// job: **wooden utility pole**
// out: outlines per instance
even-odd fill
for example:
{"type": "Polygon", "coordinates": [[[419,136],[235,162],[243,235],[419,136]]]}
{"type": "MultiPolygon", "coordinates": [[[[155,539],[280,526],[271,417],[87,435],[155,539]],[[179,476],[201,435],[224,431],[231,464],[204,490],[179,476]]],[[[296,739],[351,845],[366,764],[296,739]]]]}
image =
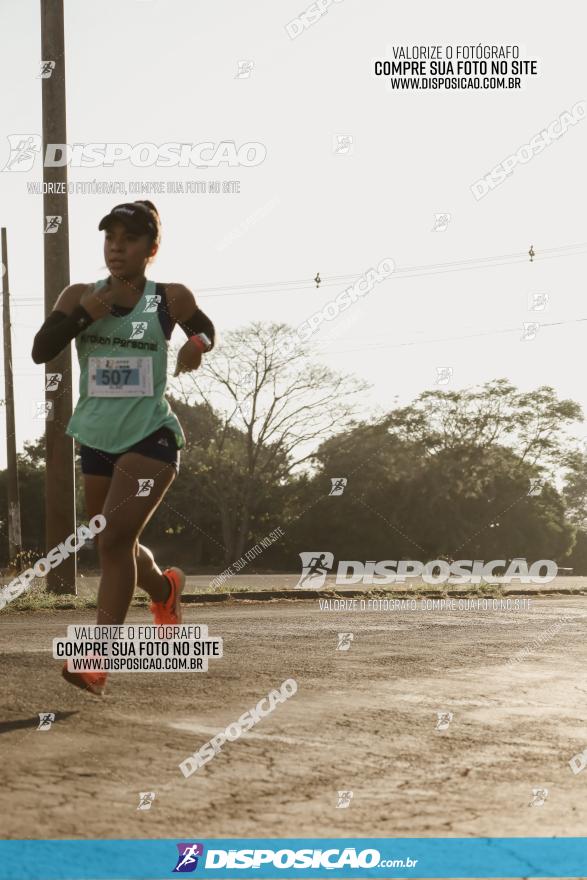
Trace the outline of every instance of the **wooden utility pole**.
{"type": "Polygon", "coordinates": [[[0,232],[2,272],[3,316],[4,364],[6,421],[8,525],[9,553],[9,565],[18,567],[17,557],[22,550],[20,504],[16,449],[14,395],[12,364],[12,349],[9,292],[9,280],[8,257],[6,229],[2,227],[0,232]]]}
{"type": "MultiPolygon", "coordinates": [[[[42,84],[42,155],[44,184],[58,183],[65,192],[46,192],[50,187],[44,186],[43,207],[45,301],[45,316],[51,312],[61,290],[69,284],[67,163],[53,168],[44,166],[47,145],[67,144],[66,121],[64,24],[63,0],[41,0],[42,84]]],[[[47,553],[75,532],[75,480],[73,439],[64,433],[72,411],[71,346],[67,348],[46,365],[46,474],[45,478],[46,548],[47,553]],[[56,379],[47,374],[58,374],[56,379]]],[[[72,553],[46,576],[48,591],[55,593],[76,593],[76,554],[72,553]]]]}

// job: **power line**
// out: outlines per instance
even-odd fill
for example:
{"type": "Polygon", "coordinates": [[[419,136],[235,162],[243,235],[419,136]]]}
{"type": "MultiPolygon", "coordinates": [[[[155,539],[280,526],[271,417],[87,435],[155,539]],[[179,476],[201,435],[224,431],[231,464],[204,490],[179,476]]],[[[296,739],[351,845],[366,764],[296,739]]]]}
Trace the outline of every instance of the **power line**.
{"type": "MultiPolygon", "coordinates": [[[[485,268],[484,264],[505,265],[515,263],[529,262],[527,252],[517,252],[517,253],[432,264],[397,269],[388,277],[391,279],[399,277],[414,277],[413,273],[417,273],[422,275],[445,271],[453,271],[466,270],[472,268],[485,268]]],[[[299,279],[291,282],[270,282],[255,284],[245,284],[222,287],[206,288],[198,288],[197,292],[211,296],[240,295],[261,292],[266,288],[274,289],[283,285],[289,285],[282,291],[287,293],[291,289],[308,289],[317,287],[311,279],[299,279]],[[300,285],[292,288],[291,285],[300,285]]],[[[567,254],[562,252],[583,248],[578,253],[586,252],[587,242],[540,250],[540,257],[544,259],[560,256],[572,256],[576,254],[567,254]]],[[[353,275],[327,276],[323,279],[319,287],[351,283],[361,277],[362,273],[353,275]]]]}
{"type": "MultiPolygon", "coordinates": [[[[357,348],[346,348],[339,351],[329,351],[328,354],[343,354],[360,351],[364,354],[372,350],[390,348],[410,347],[412,346],[434,344],[450,341],[456,341],[487,336],[501,335],[515,332],[519,333],[523,329],[519,326],[496,330],[492,330],[459,336],[444,337],[436,339],[413,341],[399,343],[372,345],[366,344],[365,346],[357,348]]],[[[560,326],[584,322],[587,322],[587,316],[566,321],[548,322],[543,323],[533,322],[537,324],[538,328],[560,326]]]]}
{"type": "MultiPolygon", "coordinates": [[[[440,274],[448,272],[466,271],[478,268],[487,268],[528,262],[527,252],[516,253],[400,268],[390,274],[388,280],[400,278],[440,274]]],[[[204,288],[196,286],[196,293],[214,298],[228,296],[256,295],[266,293],[287,293],[299,290],[317,290],[314,279],[307,278],[288,281],[263,282],[204,288]]],[[[543,260],[578,255],[587,251],[587,242],[540,250],[534,258],[534,263],[543,260]]],[[[350,284],[362,277],[362,273],[323,277],[319,287],[339,286],[350,284]]],[[[39,298],[25,297],[12,300],[13,306],[18,307],[40,306],[43,301],[39,298]]]]}
{"type": "MultiPolygon", "coordinates": [[[[442,270],[433,274],[455,271],[464,271],[476,268],[485,268],[479,264],[503,265],[527,261],[527,254],[513,254],[413,267],[395,271],[389,278],[406,277],[416,277],[416,274],[407,274],[422,270],[419,274],[430,274],[432,270],[442,270]]],[[[357,348],[348,348],[328,351],[329,355],[343,354],[360,351],[364,354],[376,350],[437,344],[450,341],[458,341],[489,336],[502,335],[515,332],[519,333],[522,328],[518,326],[463,335],[424,340],[416,340],[398,343],[367,344],[357,348]]],[[[540,255],[543,260],[575,255],[575,253],[564,253],[571,251],[582,254],[587,248],[587,242],[541,250],[540,255]],[[584,250],[576,251],[577,247],[584,250]]],[[[223,290],[228,292],[216,295],[241,295],[264,292],[255,290],[249,291],[242,288],[261,287],[267,285],[242,285],[234,287],[241,293],[228,293],[233,287],[198,289],[198,293],[223,290]]],[[[587,321],[587,318],[578,318],[565,321],[537,323],[539,328],[568,325],[587,321]]],[[[361,276],[330,276],[323,280],[322,284],[344,283],[355,280],[361,276]]],[[[289,282],[275,282],[275,285],[291,285],[298,284],[298,280],[289,282]]],[[[41,300],[28,303],[21,301],[19,305],[38,305],[41,300]]],[[[20,373],[21,377],[38,375],[35,373],[20,373]]],[[[321,344],[329,344],[327,339],[321,344]]],[[[290,292],[286,289],[278,292],[290,292]]]]}

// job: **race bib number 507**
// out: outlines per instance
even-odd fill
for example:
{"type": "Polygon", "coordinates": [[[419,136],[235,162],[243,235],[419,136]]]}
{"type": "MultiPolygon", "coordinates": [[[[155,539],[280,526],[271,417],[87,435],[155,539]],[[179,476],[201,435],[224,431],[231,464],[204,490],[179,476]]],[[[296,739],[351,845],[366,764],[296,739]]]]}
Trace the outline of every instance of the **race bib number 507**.
{"type": "Polygon", "coordinates": [[[88,375],[88,396],[103,397],[132,397],[153,396],[153,371],[151,358],[137,357],[107,358],[90,357],[88,375]]]}

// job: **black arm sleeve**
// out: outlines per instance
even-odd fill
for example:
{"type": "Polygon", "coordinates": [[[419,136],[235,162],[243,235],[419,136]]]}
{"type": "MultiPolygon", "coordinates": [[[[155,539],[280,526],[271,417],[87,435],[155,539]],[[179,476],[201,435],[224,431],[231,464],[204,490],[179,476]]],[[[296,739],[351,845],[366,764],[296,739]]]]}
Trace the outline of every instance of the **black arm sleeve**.
{"type": "Polygon", "coordinates": [[[215,329],[211,320],[197,307],[192,316],[186,321],[177,321],[177,324],[181,327],[188,337],[202,332],[206,334],[211,341],[213,349],[215,341],[215,329]]]}
{"type": "Polygon", "coordinates": [[[58,310],[52,311],[34,338],[32,353],[32,359],[37,364],[48,362],[61,352],[78,333],[94,321],[90,314],[81,306],[77,306],[69,316],[58,310]]]}

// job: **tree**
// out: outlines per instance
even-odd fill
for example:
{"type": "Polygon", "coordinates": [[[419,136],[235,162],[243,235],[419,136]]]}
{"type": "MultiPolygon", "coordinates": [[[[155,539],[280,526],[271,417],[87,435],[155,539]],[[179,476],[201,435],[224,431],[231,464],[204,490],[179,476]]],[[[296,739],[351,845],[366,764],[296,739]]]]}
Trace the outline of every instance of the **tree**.
{"type": "Polygon", "coordinates": [[[575,526],[583,531],[587,531],[587,456],[583,451],[573,450],[565,458],[566,473],[563,490],[563,494],[567,505],[567,517],[575,526]]]}
{"type": "Polygon", "coordinates": [[[46,461],[46,440],[45,433],[43,433],[35,440],[27,442],[25,441],[23,445],[24,449],[22,456],[22,461],[27,463],[36,468],[42,468],[44,472],[46,461]]]}
{"type": "MultiPolygon", "coordinates": [[[[374,424],[361,424],[324,442],[316,453],[317,474],[311,484],[304,488],[306,513],[290,532],[290,547],[322,548],[346,559],[400,559],[469,558],[496,559],[517,557],[562,559],[573,546],[574,528],[565,518],[566,503],[547,476],[566,462],[566,442],[560,425],[581,413],[571,401],[557,401],[552,388],[522,395],[506,383],[497,381],[480,390],[461,392],[425,392],[410,406],[396,409],[374,424]],[[346,477],[349,483],[341,497],[328,497],[332,477],[346,477]]],[[[583,482],[574,488],[585,491],[583,482]]]]}
{"type": "Polygon", "coordinates": [[[202,478],[202,491],[220,513],[226,564],[238,559],[244,551],[252,524],[268,494],[284,485],[291,471],[310,461],[318,443],[335,427],[342,428],[350,424],[360,405],[360,396],[368,386],[354,378],[338,374],[312,360],[312,353],[290,348],[291,330],[284,324],[254,323],[225,335],[222,346],[197,373],[178,377],[177,386],[185,404],[198,397],[203,400],[214,423],[214,435],[191,449],[186,457],[192,470],[202,478]]]}
{"type": "MultiPolygon", "coordinates": [[[[43,555],[45,542],[45,514],[42,502],[44,491],[44,468],[31,463],[31,459],[25,454],[17,454],[18,467],[23,559],[27,559],[32,555],[35,559],[43,555]]],[[[1,470],[0,475],[0,497],[2,501],[0,513],[0,538],[2,565],[14,564],[20,570],[29,566],[20,560],[9,560],[8,528],[7,477],[7,470],[1,470]]]]}
{"type": "Polygon", "coordinates": [[[547,385],[530,392],[519,392],[507,379],[496,379],[476,389],[457,391],[425,391],[409,406],[395,410],[388,417],[388,430],[403,438],[425,442],[430,455],[442,449],[470,446],[485,448],[500,445],[512,449],[520,460],[549,475],[561,467],[564,455],[569,445],[564,434],[565,425],[582,419],[581,407],[572,400],[558,400],[555,390],[547,385]]]}

